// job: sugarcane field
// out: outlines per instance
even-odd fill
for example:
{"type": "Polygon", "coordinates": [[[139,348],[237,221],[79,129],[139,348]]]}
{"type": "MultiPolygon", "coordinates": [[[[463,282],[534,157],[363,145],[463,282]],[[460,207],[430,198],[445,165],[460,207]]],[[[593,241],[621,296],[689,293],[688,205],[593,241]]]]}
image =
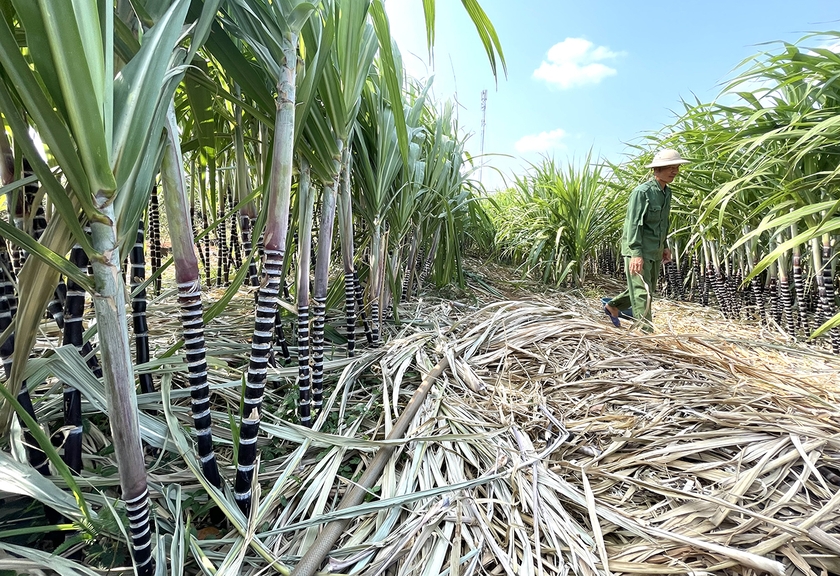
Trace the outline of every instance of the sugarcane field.
{"type": "Polygon", "coordinates": [[[775,0],[749,24],[732,4],[744,57],[726,44],[730,29],[712,13],[660,37],[632,32],[659,8],[640,3],[505,3],[498,0],[0,0],[0,358],[0,575],[411,576],[840,575],[840,36],[836,6],[804,0],[799,14],[774,12],[775,0]],[[690,62],[706,18],[712,18],[703,55],[715,65],[712,96],[671,62],[690,62]],[[552,37],[530,63],[523,64],[524,40],[552,37]],[[810,29],[780,41],[775,31],[797,29],[802,17],[810,29]],[[455,97],[447,97],[447,67],[461,84],[455,97]],[[607,130],[620,130],[621,148],[612,149],[607,130]],[[605,44],[610,23],[628,29],[605,44]],[[499,145],[509,126],[519,140],[499,145]],[[469,44],[457,58],[443,50],[469,44]],[[504,98],[534,98],[513,107],[504,98]]]}

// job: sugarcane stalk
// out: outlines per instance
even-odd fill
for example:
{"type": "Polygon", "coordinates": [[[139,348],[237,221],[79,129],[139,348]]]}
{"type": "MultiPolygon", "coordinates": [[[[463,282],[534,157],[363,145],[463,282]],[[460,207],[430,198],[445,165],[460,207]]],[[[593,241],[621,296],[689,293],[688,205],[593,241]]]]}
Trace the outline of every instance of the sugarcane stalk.
{"type": "Polygon", "coordinates": [[[298,202],[299,215],[298,220],[298,258],[297,277],[298,385],[298,415],[302,425],[311,426],[311,379],[310,356],[310,329],[309,325],[310,295],[311,240],[313,221],[314,199],[310,184],[310,166],[302,156],[299,162],[298,202]]]}
{"type": "Polygon", "coordinates": [[[98,255],[92,260],[95,290],[93,297],[100,343],[109,419],[120,484],[130,523],[131,553],[139,576],[147,576],[154,573],[154,562],[151,552],[151,529],[149,499],[138,418],[138,413],[125,312],[126,307],[124,282],[120,267],[121,262],[112,196],[99,189],[93,199],[101,217],[91,222],[92,244],[98,255]]]}
{"type": "Polygon", "coordinates": [[[739,295],[739,289],[740,281],[735,266],[734,255],[725,256],[725,269],[726,271],[724,279],[725,281],[726,295],[729,301],[730,311],[732,319],[736,319],[740,316],[741,302],[739,295]]]}
{"type": "Polygon", "coordinates": [[[49,315],[56,323],[59,330],[63,330],[64,326],[64,309],[66,294],[66,285],[63,279],[60,277],[52,298],[47,305],[47,311],[49,315]]]}
{"type": "Polygon", "coordinates": [[[203,232],[205,232],[200,243],[200,249],[202,265],[205,272],[205,282],[208,287],[212,284],[212,262],[210,246],[210,234],[206,232],[209,228],[209,222],[207,214],[207,208],[203,206],[204,202],[202,199],[200,214],[203,226],[203,232]]]}
{"type": "MultiPolygon", "coordinates": [[[[64,416],[65,426],[70,428],[65,440],[63,459],[70,469],[78,475],[82,469],[82,428],[81,393],[70,384],[64,383],[64,416]]],[[[83,340],[83,321],[86,292],[73,279],[68,279],[64,315],[63,345],[73,345],[80,354],[84,355],[82,350],[83,340]]],[[[88,264],[88,258],[81,246],[77,244],[71,249],[70,260],[82,273],[86,273],[88,264]]]]}
{"type": "Polygon", "coordinates": [[[725,267],[726,263],[726,258],[722,266],[717,249],[717,244],[714,240],[710,240],[710,251],[714,265],[714,273],[712,277],[712,286],[719,306],[725,318],[731,319],[735,318],[734,304],[730,288],[728,282],[728,275],[725,267]]]}
{"type": "MultiPolygon", "coordinates": [[[[754,275],[750,281],[750,287],[754,300],[759,322],[762,326],[767,323],[764,288],[759,275],[754,275]]],[[[754,237],[749,243],[744,245],[744,253],[749,271],[751,274],[755,267],[755,256],[757,243],[754,237]]],[[[744,234],[746,235],[748,231],[745,227],[744,234]]]]}
{"type": "Polygon", "coordinates": [[[266,278],[258,293],[258,301],[244,399],[244,410],[239,431],[239,448],[234,496],[238,505],[247,517],[250,512],[257,450],[256,441],[261,419],[261,411],[271,340],[271,330],[278,306],[278,300],[288,227],[294,145],[294,112],[298,33],[286,29],[281,38],[276,39],[282,46],[283,60],[278,63],[280,73],[277,83],[277,113],[275,119],[274,144],[272,152],[272,172],[267,184],[265,249],[266,257],[265,266],[266,278]]]}
{"type": "Polygon", "coordinates": [[[358,270],[354,267],[353,277],[354,293],[356,301],[356,305],[362,320],[364,332],[369,345],[373,345],[373,335],[371,327],[367,317],[364,305],[364,296],[358,274],[358,270]]]}
{"type": "MultiPolygon", "coordinates": [[[[13,151],[5,127],[0,132],[0,181],[4,187],[14,181],[15,165],[15,160],[13,151]]],[[[11,199],[11,194],[7,194],[7,205],[12,205],[11,199]]]]}
{"type": "Polygon", "coordinates": [[[692,257],[692,278],[691,295],[690,302],[697,302],[703,291],[704,277],[701,271],[701,265],[700,260],[702,259],[695,253],[692,257]]]}
{"type": "MultiPolygon", "coordinates": [[[[161,251],[160,228],[159,203],[157,192],[157,186],[153,186],[151,191],[150,202],[148,211],[149,229],[149,239],[151,259],[151,274],[155,274],[162,264],[161,251]]],[[[155,296],[160,295],[162,284],[162,280],[161,275],[157,275],[153,282],[155,296]]]]}
{"type": "Polygon", "coordinates": [[[241,238],[243,253],[243,258],[248,258],[249,266],[249,284],[255,287],[259,285],[259,278],[256,263],[252,255],[252,232],[251,217],[246,214],[240,214],[240,222],[241,238]]]}
{"type": "MultiPolygon", "coordinates": [[[[795,292],[798,314],[798,323],[804,334],[810,334],[810,325],[808,317],[808,306],[805,293],[805,285],[802,266],[801,246],[796,244],[793,248],[792,268],[795,292]]],[[[793,222],[790,228],[791,238],[796,238],[798,235],[798,226],[796,222],[793,222]]]]}
{"type": "MultiPolygon", "coordinates": [[[[324,184],[322,192],[321,214],[313,284],[312,331],[311,341],[312,349],[312,409],[316,415],[320,412],[323,400],[324,329],[327,293],[338,187],[340,183],[341,173],[341,155],[345,146],[341,139],[336,139],[338,155],[332,159],[332,178],[324,184]]],[[[301,423],[308,426],[311,422],[301,419],[301,423]]]]}
{"type": "Polygon", "coordinates": [[[679,240],[675,238],[673,242],[674,247],[672,253],[674,276],[672,282],[674,290],[674,296],[679,300],[684,300],[685,298],[683,282],[682,264],[683,258],[681,253],[679,240]]]}
{"type": "Polygon", "coordinates": [[[171,239],[186,355],[193,421],[197,436],[198,454],[203,473],[209,482],[218,488],[222,486],[213,447],[209,384],[207,378],[207,368],[202,309],[200,274],[196,257],[193,231],[190,225],[186,185],[174,106],[170,105],[167,117],[166,142],[161,169],[161,180],[164,191],[164,206],[166,210],[171,239]]]}
{"type": "MultiPolygon", "coordinates": [[[[387,283],[387,293],[389,301],[389,307],[390,313],[388,317],[393,318],[397,321],[399,320],[399,305],[401,302],[401,290],[394,291],[392,283],[387,283]]],[[[400,263],[403,257],[403,250],[404,246],[400,245],[397,249],[392,250],[390,254],[390,269],[396,273],[400,268],[400,263]]]]}
{"type": "MultiPolygon", "coordinates": [[[[241,240],[237,228],[238,220],[237,215],[234,211],[235,205],[235,200],[234,195],[232,192],[229,196],[230,224],[229,222],[230,234],[229,246],[231,247],[230,253],[231,259],[231,267],[234,269],[238,269],[242,264],[242,256],[240,248],[240,244],[241,240]]],[[[226,282],[228,278],[226,275],[226,282]]]]}
{"type": "MultiPolygon", "coordinates": [[[[824,306],[824,322],[826,322],[834,316],[836,311],[834,279],[832,271],[832,256],[831,237],[829,233],[822,234],[822,256],[824,264],[822,269],[823,283],[825,295],[824,306]]],[[[834,328],[829,331],[832,350],[835,354],[840,354],[840,328],[834,328]]]]}
{"type": "MultiPolygon", "coordinates": [[[[418,259],[419,237],[420,228],[415,226],[411,239],[408,257],[404,273],[401,291],[401,302],[407,302],[411,295],[411,291],[418,259]]],[[[599,258],[603,258],[603,253],[599,251],[599,258]]],[[[602,266],[600,270],[605,270],[602,266]]]]}
{"type": "Polygon", "coordinates": [[[779,325],[781,322],[781,306],[778,294],[778,272],[776,263],[772,262],[768,268],[767,292],[768,298],[768,305],[770,317],[779,325]]]}
{"type": "Polygon", "coordinates": [[[719,307],[725,318],[729,318],[727,303],[726,299],[724,295],[723,282],[719,260],[714,241],[710,240],[707,242],[709,254],[709,258],[707,262],[706,274],[707,278],[707,284],[711,286],[714,295],[719,307]]]}
{"type": "Polygon", "coordinates": [[[229,253],[227,245],[227,238],[225,213],[227,190],[226,188],[218,204],[218,224],[216,229],[217,245],[217,270],[216,285],[219,286],[227,282],[229,271],[229,253]]]}
{"type": "Polygon", "coordinates": [[[435,256],[440,239],[442,225],[438,225],[434,235],[420,275],[419,283],[425,282],[431,272],[432,266],[434,262],[435,256]]]}
{"type": "MultiPolygon", "coordinates": [[[[235,180],[237,198],[240,203],[251,195],[251,183],[248,174],[248,165],[245,155],[245,150],[242,109],[237,104],[234,108],[235,117],[234,138],[234,148],[236,165],[235,180]]],[[[243,259],[248,258],[249,272],[248,281],[250,285],[255,287],[259,285],[259,280],[256,263],[251,255],[252,249],[252,227],[251,223],[256,217],[256,209],[253,201],[247,201],[240,207],[239,218],[243,259]]],[[[235,90],[237,97],[241,96],[240,86],[236,85],[235,90]]],[[[256,165],[260,165],[259,158],[256,165]]],[[[261,136],[259,142],[263,141],[261,136]]]]}
{"type": "Polygon", "coordinates": [[[353,216],[352,200],[350,184],[351,158],[350,148],[348,145],[342,153],[342,173],[338,204],[339,214],[339,223],[345,290],[345,329],[347,341],[347,357],[355,356],[356,301],[355,297],[354,274],[355,270],[354,259],[355,250],[354,243],[353,216]]]}
{"type": "Polygon", "coordinates": [[[714,270],[710,253],[708,240],[703,239],[703,253],[704,275],[703,287],[701,297],[701,303],[704,307],[709,305],[709,297],[712,292],[714,274],[714,270]]]}
{"type": "MultiPolygon", "coordinates": [[[[795,325],[793,317],[793,304],[791,294],[791,288],[788,273],[788,262],[787,253],[781,253],[777,261],[778,269],[778,291],[777,295],[780,303],[784,320],[785,330],[791,337],[795,337],[795,325]]],[[[777,247],[784,243],[784,237],[780,234],[776,239],[777,247]]]]}
{"type": "Polygon", "coordinates": [[[380,302],[381,294],[380,289],[381,285],[380,278],[382,274],[382,260],[381,256],[382,246],[381,221],[374,221],[372,228],[371,235],[369,278],[368,285],[371,314],[370,323],[371,321],[372,346],[377,347],[381,345],[380,336],[381,321],[380,302]]]}
{"type": "MultiPolygon", "coordinates": [[[[145,288],[139,289],[145,279],[145,249],[144,225],[142,219],[138,221],[136,241],[130,253],[131,270],[130,285],[132,296],[132,319],[135,342],[135,358],[138,365],[149,362],[150,358],[146,312],[147,302],[145,288]]],[[[148,371],[138,375],[141,393],[149,393],[154,391],[154,385],[152,376],[148,371]]]]}

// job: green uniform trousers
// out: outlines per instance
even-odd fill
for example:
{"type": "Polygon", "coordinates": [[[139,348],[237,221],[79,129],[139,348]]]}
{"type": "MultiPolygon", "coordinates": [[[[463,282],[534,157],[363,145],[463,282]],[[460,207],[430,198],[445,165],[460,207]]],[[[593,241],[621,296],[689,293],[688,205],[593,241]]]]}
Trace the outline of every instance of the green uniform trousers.
{"type": "MultiPolygon", "coordinates": [[[[645,332],[653,331],[652,316],[652,295],[655,290],[660,271],[661,264],[660,260],[652,260],[644,259],[642,275],[632,274],[627,273],[628,289],[610,300],[609,304],[621,310],[632,306],[634,318],[640,323],[641,329],[645,332]]],[[[630,257],[625,257],[625,271],[629,266],[630,257]]]]}

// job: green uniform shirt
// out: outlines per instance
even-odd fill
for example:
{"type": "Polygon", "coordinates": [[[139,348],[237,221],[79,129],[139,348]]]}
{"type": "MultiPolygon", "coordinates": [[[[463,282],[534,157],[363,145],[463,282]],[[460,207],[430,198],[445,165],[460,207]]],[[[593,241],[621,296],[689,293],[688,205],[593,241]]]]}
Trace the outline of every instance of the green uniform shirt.
{"type": "Polygon", "coordinates": [[[661,260],[664,247],[669,228],[669,220],[671,200],[671,189],[666,185],[662,190],[657,180],[654,179],[635,188],[631,193],[623,229],[622,242],[622,256],[641,257],[647,260],[661,260]]]}

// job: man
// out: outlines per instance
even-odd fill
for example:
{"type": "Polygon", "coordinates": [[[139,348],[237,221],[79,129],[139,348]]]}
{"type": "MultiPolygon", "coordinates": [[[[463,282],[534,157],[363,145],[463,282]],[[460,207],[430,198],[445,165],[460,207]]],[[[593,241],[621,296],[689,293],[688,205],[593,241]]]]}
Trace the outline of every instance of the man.
{"type": "Polygon", "coordinates": [[[671,261],[671,253],[665,246],[669,225],[669,219],[672,193],[669,185],[678,174],[680,165],[688,163],[675,149],[663,149],[656,153],[652,162],[645,167],[653,168],[653,179],[635,188],[631,193],[622,235],[622,255],[624,255],[628,289],[605,303],[604,310],[616,327],[620,326],[619,316],[620,310],[632,307],[634,318],[638,319],[644,332],[652,332],[652,294],[658,279],[661,263],[671,261]]]}

